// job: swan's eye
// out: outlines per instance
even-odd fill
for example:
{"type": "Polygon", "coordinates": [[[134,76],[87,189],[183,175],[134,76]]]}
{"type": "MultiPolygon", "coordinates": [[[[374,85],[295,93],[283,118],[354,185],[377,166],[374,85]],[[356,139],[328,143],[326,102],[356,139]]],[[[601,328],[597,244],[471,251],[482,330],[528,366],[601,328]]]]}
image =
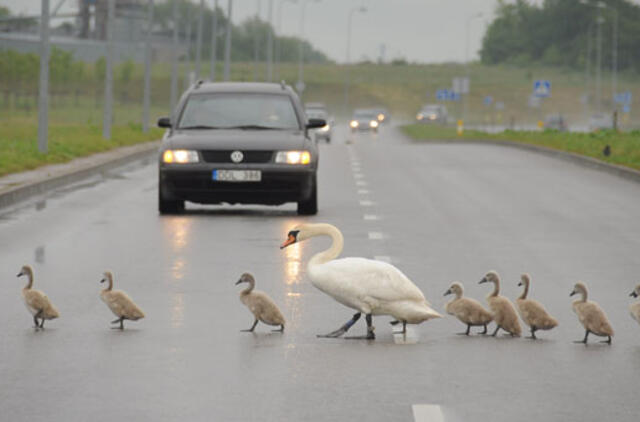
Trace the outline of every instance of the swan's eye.
{"type": "Polygon", "coordinates": [[[298,233],[299,235],[299,230],[293,230],[288,233],[288,236],[291,236],[295,238],[296,240],[297,238],[298,233]]]}

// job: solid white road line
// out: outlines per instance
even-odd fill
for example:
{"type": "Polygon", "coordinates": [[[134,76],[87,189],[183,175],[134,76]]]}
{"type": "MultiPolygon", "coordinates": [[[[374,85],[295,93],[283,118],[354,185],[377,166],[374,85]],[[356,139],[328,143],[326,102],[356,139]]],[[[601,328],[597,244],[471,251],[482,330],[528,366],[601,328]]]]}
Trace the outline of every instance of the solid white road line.
{"type": "Polygon", "coordinates": [[[422,404],[414,404],[412,406],[414,418],[414,422],[444,422],[444,417],[442,413],[440,405],[422,404]]]}

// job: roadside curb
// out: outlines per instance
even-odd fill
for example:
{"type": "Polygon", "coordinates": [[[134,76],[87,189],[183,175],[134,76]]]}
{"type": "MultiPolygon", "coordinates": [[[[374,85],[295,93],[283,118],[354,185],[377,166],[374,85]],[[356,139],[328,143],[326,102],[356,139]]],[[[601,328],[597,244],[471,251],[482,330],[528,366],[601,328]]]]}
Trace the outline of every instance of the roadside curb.
{"type": "MultiPolygon", "coordinates": [[[[121,148],[80,158],[64,164],[33,170],[34,177],[23,181],[17,180],[14,186],[10,186],[14,183],[5,183],[9,188],[0,187],[0,208],[4,208],[45,192],[79,181],[83,179],[129,163],[137,160],[152,156],[158,151],[160,141],[154,141],[121,148]]],[[[19,178],[20,174],[15,174],[0,178],[0,182],[9,178],[19,178]]]]}
{"type": "MultiPolygon", "coordinates": [[[[575,153],[559,150],[547,147],[513,141],[482,139],[443,140],[442,140],[433,139],[437,143],[454,143],[485,144],[512,147],[539,153],[591,168],[601,170],[620,177],[640,183],[640,171],[623,166],[605,162],[592,157],[580,155],[575,153]]],[[[419,142],[423,141],[430,142],[429,140],[414,139],[405,134],[410,139],[415,142],[419,142]]]]}

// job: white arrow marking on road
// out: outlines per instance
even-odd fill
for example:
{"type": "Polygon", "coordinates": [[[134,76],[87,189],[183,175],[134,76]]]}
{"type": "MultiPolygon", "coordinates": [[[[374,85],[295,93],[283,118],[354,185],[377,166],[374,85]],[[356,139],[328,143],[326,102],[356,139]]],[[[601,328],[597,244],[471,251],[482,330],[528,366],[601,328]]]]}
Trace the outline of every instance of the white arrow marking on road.
{"type": "Polygon", "coordinates": [[[444,417],[442,413],[440,405],[420,404],[414,404],[412,407],[415,422],[444,422],[444,417]]]}

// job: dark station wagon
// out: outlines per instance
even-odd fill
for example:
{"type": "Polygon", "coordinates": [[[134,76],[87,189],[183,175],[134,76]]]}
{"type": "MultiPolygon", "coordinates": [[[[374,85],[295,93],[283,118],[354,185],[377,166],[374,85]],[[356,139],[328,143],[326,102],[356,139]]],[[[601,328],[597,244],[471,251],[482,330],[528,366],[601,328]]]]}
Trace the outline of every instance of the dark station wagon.
{"type": "Polygon", "coordinates": [[[307,130],[324,126],[325,120],[307,119],[298,96],[291,87],[284,84],[260,83],[213,83],[199,81],[184,93],[170,118],[161,118],[157,125],[168,129],[163,139],[160,154],[158,204],[160,214],[178,213],[184,210],[185,201],[206,204],[256,204],[277,205],[296,201],[299,214],[317,214],[317,183],[318,151],[307,130]]]}

